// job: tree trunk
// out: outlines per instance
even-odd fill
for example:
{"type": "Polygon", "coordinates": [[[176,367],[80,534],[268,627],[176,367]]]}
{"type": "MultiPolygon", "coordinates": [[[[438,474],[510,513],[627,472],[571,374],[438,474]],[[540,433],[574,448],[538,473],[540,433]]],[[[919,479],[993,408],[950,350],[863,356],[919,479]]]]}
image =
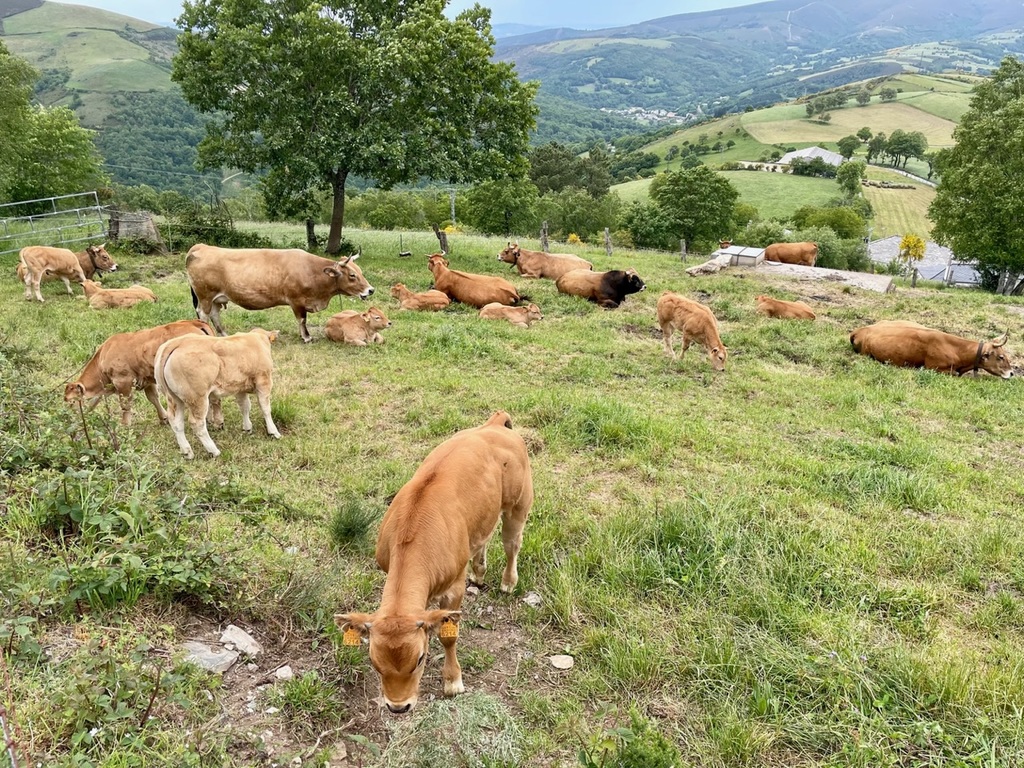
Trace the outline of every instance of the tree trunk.
{"type": "Polygon", "coordinates": [[[337,254],[340,250],[344,220],[345,202],[345,188],[347,177],[347,171],[339,170],[334,173],[332,180],[333,194],[333,203],[330,229],[326,251],[330,255],[337,254]]]}
{"type": "Polygon", "coordinates": [[[314,253],[319,247],[319,243],[315,233],[315,222],[311,217],[307,217],[305,222],[307,242],[307,250],[314,253]]]}

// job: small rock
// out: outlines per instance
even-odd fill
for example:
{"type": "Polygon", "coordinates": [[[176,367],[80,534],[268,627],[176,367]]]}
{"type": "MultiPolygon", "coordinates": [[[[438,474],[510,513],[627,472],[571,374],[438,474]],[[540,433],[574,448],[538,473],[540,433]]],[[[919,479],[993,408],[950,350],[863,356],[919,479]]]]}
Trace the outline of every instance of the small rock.
{"type": "Polygon", "coordinates": [[[336,761],[340,762],[347,759],[347,748],[344,741],[338,741],[332,749],[330,761],[336,761]]]}
{"type": "Polygon", "coordinates": [[[182,644],[181,648],[186,651],[185,661],[193,663],[205,670],[216,673],[223,673],[232,667],[239,657],[238,653],[232,650],[214,651],[206,644],[193,641],[188,641],[182,644]]]}
{"type": "Polygon", "coordinates": [[[475,596],[479,595],[480,591],[479,587],[472,585],[468,585],[466,588],[466,593],[470,595],[475,596]]]}
{"type": "Polygon", "coordinates": [[[539,607],[542,603],[542,598],[538,593],[531,591],[523,598],[523,602],[532,607],[539,607]]]}
{"type": "Polygon", "coordinates": [[[296,546],[290,546],[285,548],[284,552],[289,555],[295,555],[299,553],[299,548],[296,546]]]}
{"type": "Polygon", "coordinates": [[[493,606],[487,606],[485,610],[486,615],[487,614],[492,614],[493,612],[493,606]]]}
{"type": "Polygon", "coordinates": [[[261,645],[249,634],[237,626],[230,624],[220,637],[220,643],[232,643],[239,651],[251,657],[258,657],[263,651],[261,645]]]}
{"type": "Polygon", "coordinates": [[[280,680],[285,680],[285,681],[293,679],[294,673],[291,667],[286,665],[274,671],[275,677],[280,680]]]}
{"type": "Polygon", "coordinates": [[[571,669],[574,665],[574,658],[568,655],[554,655],[549,657],[549,660],[552,666],[558,669],[563,670],[571,669]]]}
{"type": "Polygon", "coordinates": [[[255,672],[259,670],[259,666],[256,663],[250,662],[245,665],[247,670],[250,672],[255,672]]]}
{"type": "Polygon", "coordinates": [[[280,710],[278,707],[270,706],[265,711],[266,714],[270,715],[277,714],[280,710]]]}

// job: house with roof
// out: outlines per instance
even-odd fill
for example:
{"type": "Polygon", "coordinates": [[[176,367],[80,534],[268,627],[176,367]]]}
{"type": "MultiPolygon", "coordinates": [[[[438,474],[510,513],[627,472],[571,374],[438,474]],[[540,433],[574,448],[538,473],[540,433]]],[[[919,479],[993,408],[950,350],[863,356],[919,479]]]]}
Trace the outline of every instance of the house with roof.
{"type": "MultiPolygon", "coordinates": [[[[926,241],[924,258],[916,265],[921,279],[945,282],[950,285],[969,286],[976,286],[980,284],[980,276],[971,264],[958,261],[950,249],[931,241],[926,241]]],[[[869,259],[876,264],[887,265],[899,258],[899,246],[902,236],[894,235],[888,237],[868,242],[869,259]]]]}
{"type": "Polygon", "coordinates": [[[839,154],[817,146],[813,146],[803,149],[797,150],[787,153],[781,157],[777,164],[787,165],[791,164],[794,159],[798,158],[809,161],[820,157],[824,162],[837,167],[845,162],[845,158],[839,154]]]}

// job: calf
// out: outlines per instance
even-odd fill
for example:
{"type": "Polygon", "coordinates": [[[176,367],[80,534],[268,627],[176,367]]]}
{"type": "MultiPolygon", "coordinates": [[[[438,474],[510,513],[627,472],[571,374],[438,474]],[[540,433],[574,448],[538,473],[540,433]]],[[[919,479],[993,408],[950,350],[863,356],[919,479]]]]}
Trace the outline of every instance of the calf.
{"type": "Polygon", "coordinates": [[[379,331],[393,325],[384,314],[377,307],[372,307],[362,314],[350,309],[333,315],[327,322],[325,328],[325,336],[332,341],[360,346],[365,346],[371,343],[381,343],[385,340],[379,331]]]}
{"type": "Polygon", "coordinates": [[[157,298],[153,291],[143,286],[137,284],[125,289],[105,289],[99,284],[91,280],[84,280],[82,285],[90,306],[94,309],[117,308],[128,308],[142,302],[156,302],[157,298]]]}
{"type": "Polygon", "coordinates": [[[768,317],[784,319],[790,319],[815,320],[816,316],[811,307],[802,301],[788,301],[777,299],[764,295],[760,295],[756,297],[756,311],[768,317]]]}
{"type": "Polygon", "coordinates": [[[500,277],[462,272],[448,269],[448,261],[442,252],[428,256],[428,267],[434,277],[435,288],[449,296],[452,300],[457,301],[479,308],[493,302],[509,306],[516,304],[520,299],[519,293],[512,284],[500,277]]]}
{"type": "Polygon", "coordinates": [[[724,371],[727,357],[727,349],[720,339],[716,320],[712,312],[706,306],[674,293],[666,291],[659,298],[656,305],[658,321],[662,331],[665,351],[676,360],[676,354],[671,342],[674,332],[680,331],[682,338],[680,355],[684,355],[691,343],[695,341],[702,345],[708,352],[712,368],[717,371],[724,371]]]}
{"type": "Polygon", "coordinates": [[[967,339],[908,321],[881,321],[874,324],[856,329],[850,336],[851,345],[856,352],[869,356],[878,361],[898,366],[927,368],[944,373],[961,375],[982,370],[1006,380],[1013,376],[1012,358],[1005,348],[1008,334],[989,341],[967,339]]]}
{"type": "Polygon", "coordinates": [[[277,338],[278,331],[270,332],[257,328],[249,332],[226,337],[184,336],[166,341],[158,348],[154,363],[155,380],[159,391],[167,397],[170,424],[182,454],[189,460],[195,456],[185,436],[184,429],[186,408],[191,427],[207,452],[216,457],[221,453],[207,431],[207,414],[212,411],[211,421],[218,427],[223,424],[220,396],[234,394],[241,410],[243,431],[251,432],[249,392],[255,392],[269,435],[277,439],[281,437],[271,417],[270,399],[273,364],[271,354],[271,342],[277,338]]]}
{"type": "Polygon", "coordinates": [[[556,286],[559,292],[584,298],[607,309],[617,308],[627,295],[643,291],[646,287],[644,283],[633,269],[598,272],[578,269],[567,272],[556,281],[556,286]]]}
{"type": "Polygon", "coordinates": [[[67,403],[88,401],[91,410],[104,395],[115,393],[119,395],[121,410],[121,424],[131,425],[132,388],[143,391],[156,410],[161,423],[167,423],[167,416],[157,395],[154,374],[154,360],[158,347],[169,339],[188,334],[213,335],[213,331],[207,324],[197,320],[184,320],[138,331],[114,334],[102,344],[84,368],[78,380],[66,385],[64,398],[67,403]]]}
{"type": "Polygon", "coordinates": [[[556,280],[567,272],[576,269],[592,270],[592,263],[572,254],[550,254],[543,252],[521,249],[518,243],[511,243],[497,255],[498,260],[515,266],[521,276],[525,278],[544,278],[556,280]]]}
{"type": "Polygon", "coordinates": [[[540,308],[535,304],[522,307],[508,307],[498,303],[491,303],[484,306],[479,313],[479,317],[489,319],[496,319],[505,320],[518,327],[528,328],[531,323],[543,319],[540,308]]]}
{"type": "Polygon", "coordinates": [[[83,251],[75,253],[65,248],[42,246],[28,246],[20,250],[17,272],[19,278],[25,285],[25,300],[31,300],[34,292],[35,297],[40,303],[44,301],[40,292],[40,282],[59,279],[65,284],[68,295],[74,295],[70,285],[70,280],[80,283],[92,278],[98,271],[115,271],[117,266],[103,244],[98,246],[89,246],[83,251]]]}
{"type": "Polygon", "coordinates": [[[368,639],[370,660],[381,679],[384,700],[390,712],[406,712],[415,705],[427,657],[429,636],[436,632],[445,650],[443,673],[445,695],[452,696],[465,692],[456,646],[468,561],[472,560],[471,580],[480,585],[485,577],[487,545],[501,517],[501,533],[506,559],[500,590],[510,593],[518,583],[517,558],[522,542],[522,533],[533,499],[532,474],[525,442],[513,429],[508,413],[498,410],[480,427],[463,430],[434,449],[394,498],[381,523],[376,550],[377,563],[387,574],[380,606],[374,614],[349,613],[335,615],[335,622],[344,632],[345,645],[358,645],[368,639]],[[426,610],[436,600],[438,610],[426,610]]]}
{"type": "Polygon", "coordinates": [[[398,300],[400,309],[407,310],[435,311],[443,309],[449,305],[451,300],[445,293],[437,290],[430,290],[418,293],[414,293],[402,283],[398,283],[391,287],[391,296],[398,300]]]}

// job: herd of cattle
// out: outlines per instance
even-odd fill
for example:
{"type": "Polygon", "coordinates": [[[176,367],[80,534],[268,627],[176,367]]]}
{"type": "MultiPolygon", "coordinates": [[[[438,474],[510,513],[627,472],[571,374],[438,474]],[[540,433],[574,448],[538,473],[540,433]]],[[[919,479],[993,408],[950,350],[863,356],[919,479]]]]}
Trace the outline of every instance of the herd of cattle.
{"type": "MultiPolygon", "coordinates": [[[[465,690],[455,648],[467,573],[478,584],[485,576],[487,544],[501,519],[506,565],[500,588],[510,592],[517,583],[516,561],[534,492],[527,448],[507,413],[499,410],[481,426],[461,431],[434,449],[390,504],[381,524],[375,559],[387,576],[379,609],[374,614],[348,613],[335,616],[346,645],[368,644],[371,663],[380,675],[386,706],[395,713],[409,711],[416,703],[430,636],[436,633],[445,649],[443,677],[446,696],[465,690]]],[[[195,455],[185,435],[185,418],[208,454],[220,455],[207,429],[208,417],[216,427],[223,424],[220,397],[233,394],[241,409],[243,430],[251,431],[249,393],[255,393],[270,437],[281,436],[271,416],[272,343],[279,334],[259,329],[227,336],[219,312],[230,302],[251,310],[287,305],[293,310],[303,342],[312,341],[306,325],[307,313],[324,310],[335,295],[368,297],[375,293],[352,256],[333,261],[301,250],[225,249],[198,243],[187,252],[186,271],[198,320],[185,320],[109,337],[65,390],[66,402],[96,404],[105,394],[119,394],[122,424],[130,425],[133,389],[143,390],[162,423],[169,423],[184,457],[195,455]]],[[[1006,379],[1014,374],[1005,337],[977,342],[906,321],[883,321],[854,330],[849,339],[854,351],[893,365],[923,367],[951,374],[984,371],[1006,379]]],[[[525,328],[543,318],[538,305],[514,306],[524,300],[515,287],[501,277],[452,270],[444,253],[427,257],[435,288],[416,294],[399,282],[390,291],[402,310],[438,311],[454,300],[478,308],[481,317],[500,319],[525,328]]],[[[77,255],[66,249],[33,246],[22,249],[17,273],[25,286],[25,299],[43,301],[38,286],[47,279],[81,283],[92,308],[121,307],[157,299],[147,288],[103,289],[90,279],[98,272],[118,269],[103,246],[91,246],[77,255]]],[[[558,290],[610,309],[647,287],[633,269],[595,272],[591,263],[575,256],[528,251],[511,242],[497,258],[516,267],[522,277],[554,280],[558,290]]],[[[676,358],[673,337],[680,333],[682,354],[695,341],[707,351],[713,370],[724,371],[728,355],[709,307],[668,290],[659,297],[655,310],[667,353],[676,358]]],[[[373,306],[367,312],[343,311],[328,319],[323,333],[332,341],[361,345],[383,341],[380,331],[392,325],[382,311],[373,306]]],[[[769,317],[813,321],[816,315],[810,305],[758,295],[756,311],[769,317]]],[[[777,257],[807,259],[807,248],[775,251],[777,257]]]]}

